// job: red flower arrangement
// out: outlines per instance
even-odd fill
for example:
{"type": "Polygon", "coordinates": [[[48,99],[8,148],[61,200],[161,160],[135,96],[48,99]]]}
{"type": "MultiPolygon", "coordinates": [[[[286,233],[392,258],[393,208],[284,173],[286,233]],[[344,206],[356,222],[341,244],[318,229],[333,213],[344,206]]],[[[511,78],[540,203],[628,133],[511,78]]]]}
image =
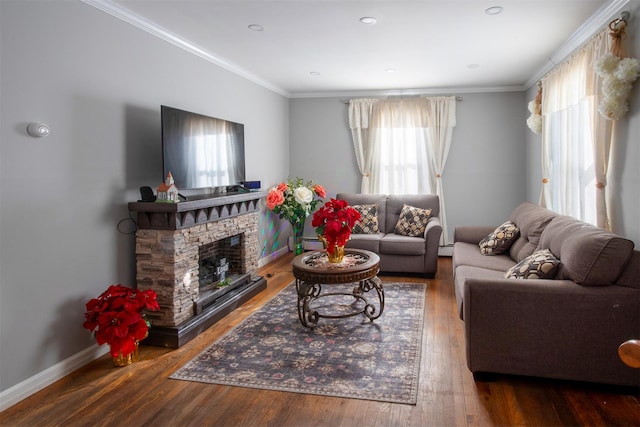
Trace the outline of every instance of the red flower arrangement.
{"type": "Polygon", "coordinates": [[[136,342],[146,338],[150,324],[142,313],[144,309],[154,311],[159,310],[156,291],[150,290],[136,290],[119,284],[111,286],[97,298],[91,299],[86,305],[85,321],[83,327],[93,332],[98,344],[101,345],[105,343],[109,344],[111,355],[116,358],[120,355],[126,356],[136,351],[136,342]]]}
{"type": "Polygon", "coordinates": [[[333,254],[335,246],[344,246],[349,239],[353,227],[361,216],[357,210],[348,205],[346,201],[332,198],[313,214],[312,225],[316,230],[317,234],[323,236],[327,241],[327,253],[333,254]]]}

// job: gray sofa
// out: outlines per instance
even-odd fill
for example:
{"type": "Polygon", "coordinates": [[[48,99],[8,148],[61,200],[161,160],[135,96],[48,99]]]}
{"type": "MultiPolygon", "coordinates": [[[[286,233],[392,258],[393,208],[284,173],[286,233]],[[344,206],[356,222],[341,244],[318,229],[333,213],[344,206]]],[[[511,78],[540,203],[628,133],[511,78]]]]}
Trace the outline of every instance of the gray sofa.
{"type": "Polygon", "coordinates": [[[520,235],[505,253],[497,255],[482,255],[478,243],[497,227],[465,226],[455,227],[453,258],[455,292],[459,315],[464,320],[467,366],[474,373],[499,373],[582,381],[640,387],[640,370],[625,365],[618,356],[618,347],[627,340],[640,338],[640,252],[633,249],[633,242],[570,217],[559,215],[532,203],[523,203],[514,210],[509,218],[520,230],[520,235]],[[561,261],[552,279],[508,279],[504,277],[506,271],[538,249],[548,249],[561,261]]]}
{"type": "Polygon", "coordinates": [[[439,199],[437,195],[392,195],[372,194],[338,193],[335,198],[344,200],[351,205],[363,205],[378,204],[378,224],[380,232],[375,234],[353,234],[345,247],[368,250],[374,252],[380,256],[380,271],[385,272],[399,272],[424,274],[428,277],[433,277],[437,270],[437,265],[439,242],[442,232],[442,228],[439,218],[439,199]],[[423,209],[432,209],[423,236],[417,237],[411,237],[395,234],[394,230],[404,204],[423,209]]]}

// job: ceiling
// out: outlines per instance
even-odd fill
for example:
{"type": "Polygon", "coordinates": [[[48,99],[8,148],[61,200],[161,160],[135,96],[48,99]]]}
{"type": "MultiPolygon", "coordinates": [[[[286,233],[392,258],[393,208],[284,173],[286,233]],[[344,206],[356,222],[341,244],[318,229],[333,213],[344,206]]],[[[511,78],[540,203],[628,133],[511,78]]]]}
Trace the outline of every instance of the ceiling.
{"type": "Polygon", "coordinates": [[[351,94],[459,93],[464,92],[525,90],[619,12],[629,0],[438,0],[406,1],[268,0],[256,1],[234,0],[82,0],[270,89],[289,97],[328,96],[351,94]],[[499,5],[503,10],[498,14],[488,14],[486,9],[499,5]],[[375,17],[376,24],[360,23],[362,17],[375,17]],[[260,25],[261,31],[250,30],[250,25],[260,25]]]}

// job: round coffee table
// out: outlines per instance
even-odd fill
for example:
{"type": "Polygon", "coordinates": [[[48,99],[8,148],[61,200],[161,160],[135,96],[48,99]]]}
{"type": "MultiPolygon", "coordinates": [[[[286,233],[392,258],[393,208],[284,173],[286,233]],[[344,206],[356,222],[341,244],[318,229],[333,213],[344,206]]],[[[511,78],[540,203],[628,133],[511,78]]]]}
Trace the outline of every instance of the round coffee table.
{"type": "Polygon", "coordinates": [[[298,298],[298,310],[299,318],[303,326],[313,328],[317,325],[319,318],[344,318],[363,314],[372,321],[380,317],[384,309],[384,291],[382,282],[377,276],[379,269],[379,255],[369,251],[356,249],[345,249],[344,259],[340,264],[329,263],[325,250],[304,253],[295,257],[292,263],[293,274],[296,280],[296,286],[298,298]],[[356,302],[360,301],[365,304],[352,304],[354,310],[346,314],[323,314],[310,307],[310,303],[321,298],[340,295],[352,296],[356,302]],[[333,292],[321,293],[322,286],[355,283],[356,285],[351,292],[333,292]],[[364,295],[372,289],[376,290],[379,308],[370,302],[364,295]]]}

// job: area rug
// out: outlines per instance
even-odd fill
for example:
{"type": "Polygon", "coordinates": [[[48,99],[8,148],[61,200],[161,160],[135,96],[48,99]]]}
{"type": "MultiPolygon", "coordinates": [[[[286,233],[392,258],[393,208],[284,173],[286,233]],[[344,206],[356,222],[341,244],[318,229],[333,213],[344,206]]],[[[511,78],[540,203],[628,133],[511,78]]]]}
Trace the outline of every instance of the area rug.
{"type": "MultiPolygon", "coordinates": [[[[173,379],[282,391],[416,405],[420,360],[426,283],[384,283],[385,305],[382,315],[372,322],[363,315],[339,319],[321,318],[313,330],[302,326],[298,317],[296,289],[293,282],[263,306],[172,375],[173,379]]],[[[352,310],[355,299],[350,296],[333,296],[317,300],[318,309],[327,310],[329,306],[337,314],[352,310]]],[[[367,294],[378,305],[374,290],[367,294]]],[[[336,292],[341,285],[331,285],[330,293],[336,292]]],[[[350,293],[346,285],[343,290],[350,293]]]]}

